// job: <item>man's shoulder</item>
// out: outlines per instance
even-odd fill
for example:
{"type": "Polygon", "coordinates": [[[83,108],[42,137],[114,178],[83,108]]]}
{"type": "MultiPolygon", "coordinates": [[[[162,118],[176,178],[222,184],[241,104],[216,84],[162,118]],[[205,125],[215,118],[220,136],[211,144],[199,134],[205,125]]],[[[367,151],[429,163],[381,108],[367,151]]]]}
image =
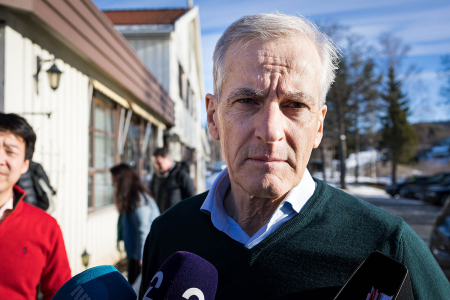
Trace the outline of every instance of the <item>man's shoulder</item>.
{"type": "Polygon", "coordinates": [[[339,189],[331,186],[322,181],[317,180],[315,181],[324,186],[324,196],[328,198],[326,206],[330,211],[334,210],[340,214],[342,218],[350,217],[357,221],[380,223],[387,223],[396,227],[403,226],[403,220],[399,217],[394,215],[371,204],[357,197],[339,189]]]}
{"type": "Polygon", "coordinates": [[[56,227],[60,228],[55,218],[53,217],[43,210],[23,201],[18,205],[22,206],[21,218],[22,218],[29,221],[36,222],[35,224],[44,224],[47,226],[56,227]]]}
{"type": "Polygon", "coordinates": [[[201,213],[200,209],[203,203],[207,196],[209,191],[205,192],[183,200],[178,203],[169,209],[161,215],[161,217],[170,218],[174,217],[187,216],[192,213],[201,213]]]}
{"type": "Polygon", "coordinates": [[[202,213],[200,209],[203,203],[207,196],[209,191],[199,194],[181,201],[166,211],[157,218],[155,219],[154,224],[155,227],[163,227],[165,228],[177,226],[177,227],[192,224],[207,215],[202,213]]]}

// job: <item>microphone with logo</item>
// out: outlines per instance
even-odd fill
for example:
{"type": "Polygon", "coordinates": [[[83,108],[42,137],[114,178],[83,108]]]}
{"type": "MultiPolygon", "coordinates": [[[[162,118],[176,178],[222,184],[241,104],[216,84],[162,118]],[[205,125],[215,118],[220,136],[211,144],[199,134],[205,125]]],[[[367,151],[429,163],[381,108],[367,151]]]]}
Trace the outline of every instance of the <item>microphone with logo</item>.
{"type": "Polygon", "coordinates": [[[106,265],[103,266],[93,267],[75,276],[68,281],[60,288],[52,299],[53,300],[136,300],[137,296],[131,286],[117,269],[112,266],[106,265]]]}
{"type": "Polygon", "coordinates": [[[144,295],[143,300],[213,300],[216,293],[218,282],[218,274],[216,268],[210,263],[204,259],[192,253],[180,251],[173,254],[164,262],[149,284],[148,288],[144,295]]]}

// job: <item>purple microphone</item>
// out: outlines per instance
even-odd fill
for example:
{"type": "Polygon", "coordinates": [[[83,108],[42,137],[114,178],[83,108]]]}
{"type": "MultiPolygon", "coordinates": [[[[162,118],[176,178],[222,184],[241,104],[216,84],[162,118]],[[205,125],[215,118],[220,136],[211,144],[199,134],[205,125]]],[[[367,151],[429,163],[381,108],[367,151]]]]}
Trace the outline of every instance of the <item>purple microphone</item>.
{"type": "Polygon", "coordinates": [[[210,263],[204,259],[192,253],[179,251],[173,254],[164,262],[152,279],[144,296],[143,300],[209,300],[213,300],[217,289],[218,281],[218,274],[216,268],[210,263]]]}

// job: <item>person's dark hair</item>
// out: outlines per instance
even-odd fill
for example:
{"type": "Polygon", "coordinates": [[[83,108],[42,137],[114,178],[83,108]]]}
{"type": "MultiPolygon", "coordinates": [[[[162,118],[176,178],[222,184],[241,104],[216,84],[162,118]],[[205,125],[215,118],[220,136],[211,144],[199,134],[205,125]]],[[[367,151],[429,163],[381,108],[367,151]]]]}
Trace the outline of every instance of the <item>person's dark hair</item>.
{"type": "Polygon", "coordinates": [[[169,148],[167,147],[161,147],[163,148],[158,148],[153,152],[153,156],[160,156],[164,158],[168,157],[169,156],[170,156],[169,148]]]}
{"type": "MultiPolygon", "coordinates": [[[[126,213],[130,212],[135,209],[140,202],[140,195],[147,193],[148,195],[149,193],[140,180],[138,175],[132,168],[125,164],[120,164],[111,168],[110,171],[112,175],[115,186],[115,194],[114,201],[119,213],[126,213]]],[[[148,200],[145,196],[141,198],[145,200],[145,204],[148,204],[148,200]]]]}
{"type": "Polygon", "coordinates": [[[0,112],[0,132],[9,132],[13,134],[17,137],[19,137],[24,140],[25,146],[25,160],[31,160],[34,152],[36,140],[36,135],[32,128],[24,118],[16,114],[6,114],[0,112]]]}

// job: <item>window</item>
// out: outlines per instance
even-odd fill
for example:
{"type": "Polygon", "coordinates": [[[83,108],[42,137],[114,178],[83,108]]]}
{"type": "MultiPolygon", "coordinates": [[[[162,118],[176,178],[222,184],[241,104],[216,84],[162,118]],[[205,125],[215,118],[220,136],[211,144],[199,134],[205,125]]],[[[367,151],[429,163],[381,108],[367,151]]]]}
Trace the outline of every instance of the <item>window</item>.
{"type": "Polygon", "coordinates": [[[139,165],[139,157],[140,151],[139,147],[140,143],[140,119],[134,114],[131,119],[126,139],[121,157],[121,162],[126,163],[131,167],[137,169],[139,165]]]}
{"type": "Polygon", "coordinates": [[[184,99],[184,88],[183,90],[184,84],[184,72],[182,67],[180,63],[179,65],[179,95],[181,99],[184,99]]]}
{"type": "Polygon", "coordinates": [[[185,104],[187,109],[189,109],[191,104],[192,92],[190,85],[190,83],[188,80],[187,85],[186,95],[185,104]]]}
{"type": "Polygon", "coordinates": [[[143,181],[146,187],[149,187],[149,184],[152,178],[152,176],[154,172],[154,167],[151,158],[153,154],[153,153],[157,147],[157,134],[158,130],[156,126],[152,124],[151,127],[151,133],[149,137],[147,148],[145,152],[143,164],[142,175],[143,181]]]}
{"type": "Polygon", "coordinates": [[[113,204],[113,187],[109,170],[114,165],[116,161],[115,157],[116,153],[116,126],[117,112],[115,103],[95,91],[91,109],[89,129],[89,156],[88,189],[88,208],[93,209],[107,206],[113,204]]]}

